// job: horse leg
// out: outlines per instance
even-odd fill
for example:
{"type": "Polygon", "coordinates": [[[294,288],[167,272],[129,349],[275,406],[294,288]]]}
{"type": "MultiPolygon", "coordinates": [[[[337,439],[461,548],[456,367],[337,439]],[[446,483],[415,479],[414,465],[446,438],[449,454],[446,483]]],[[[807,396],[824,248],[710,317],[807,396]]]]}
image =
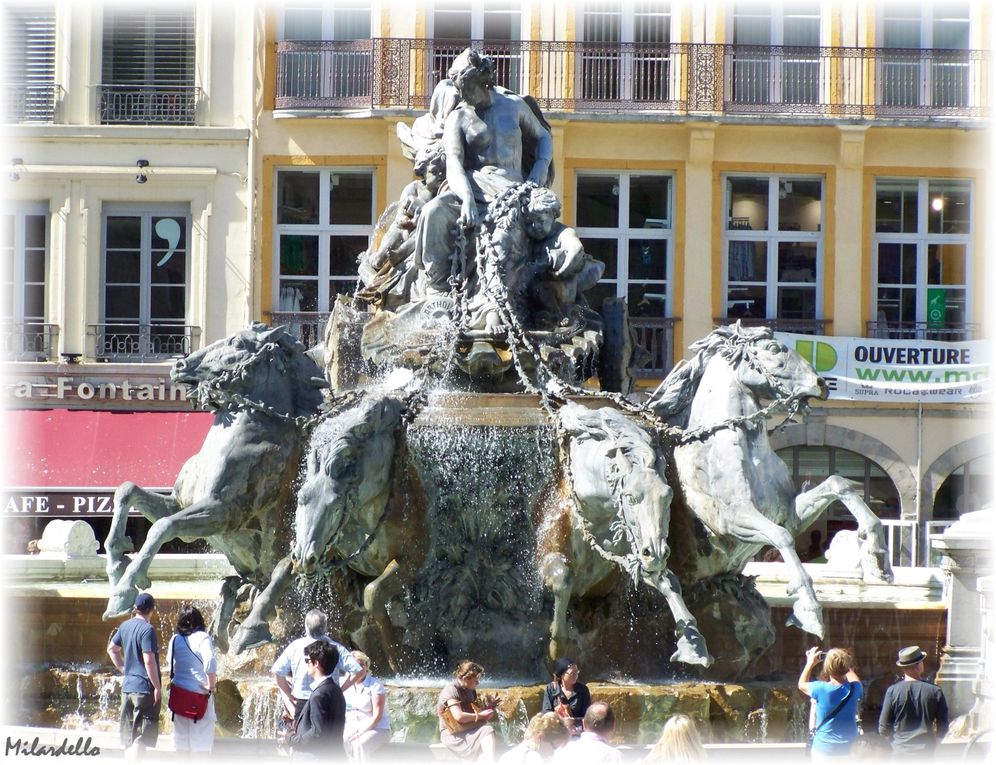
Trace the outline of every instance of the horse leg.
{"type": "Polygon", "coordinates": [[[124,553],[134,549],[125,533],[128,515],[131,508],[135,508],[146,518],[154,522],[179,511],[180,507],[173,495],[165,496],[148,491],[131,482],[125,482],[115,491],[111,527],[104,544],[107,557],[106,572],[112,586],[119,582],[127,566],[124,553]]]}
{"type": "Polygon", "coordinates": [[[573,588],[573,574],[564,554],[553,552],[544,556],[541,565],[541,573],[545,586],[551,590],[554,600],[554,608],[553,619],[550,626],[550,642],[547,655],[553,661],[571,652],[571,638],[567,618],[567,611],[573,588]]]}
{"type": "Polygon", "coordinates": [[[240,576],[229,576],[224,579],[220,593],[221,601],[212,618],[208,630],[218,651],[222,653],[227,653],[229,648],[228,627],[234,614],[237,604],[237,597],[238,589],[243,580],[240,576]]]}
{"type": "Polygon", "coordinates": [[[858,536],[860,543],[863,579],[867,582],[892,582],[893,576],[881,521],[867,505],[855,483],[839,475],[832,475],[814,488],[797,496],[794,505],[794,512],[797,526],[796,533],[803,531],[835,500],[841,500],[858,523],[858,536]]]}
{"type": "Polygon", "coordinates": [[[160,518],[153,523],[142,549],[136,554],[113,590],[103,617],[105,620],[126,614],[131,610],[140,588],[147,588],[150,584],[148,577],[148,569],[155,555],[165,543],[179,537],[192,538],[203,538],[226,531],[228,526],[222,503],[217,500],[201,500],[175,514],[160,518]]]}
{"type": "Polygon", "coordinates": [[[811,577],[807,574],[795,550],[793,535],[770,520],[750,505],[731,505],[728,516],[734,520],[728,534],[745,543],[771,545],[778,549],[790,572],[789,580],[786,590],[790,596],[798,594],[793,606],[793,611],[786,623],[791,626],[796,626],[821,638],[826,634],[822,616],[822,609],[817,599],[811,577]]]}
{"type": "Polygon", "coordinates": [[[291,556],[287,555],[275,567],[268,585],[255,599],[249,614],[245,620],[239,627],[231,643],[232,653],[237,654],[272,641],[269,625],[269,619],[276,614],[276,606],[293,582],[291,556]]]}
{"type": "Polygon", "coordinates": [[[364,587],[363,603],[364,609],[374,620],[379,629],[383,646],[391,669],[396,672],[400,671],[398,655],[398,644],[394,626],[390,619],[386,606],[389,593],[394,589],[393,585],[397,582],[401,568],[396,559],[392,559],[387,565],[381,574],[364,587]]]}
{"type": "Polygon", "coordinates": [[[669,659],[672,663],[678,661],[687,664],[698,664],[708,668],[715,660],[709,653],[704,638],[698,629],[696,620],[685,603],[681,594],[680,582],[668,568],[662,573],[651,575],[644,575],[644,581],[662,593],[665,597],[675,622],[675,635],[678,639],[676,650],[669,659]]]}

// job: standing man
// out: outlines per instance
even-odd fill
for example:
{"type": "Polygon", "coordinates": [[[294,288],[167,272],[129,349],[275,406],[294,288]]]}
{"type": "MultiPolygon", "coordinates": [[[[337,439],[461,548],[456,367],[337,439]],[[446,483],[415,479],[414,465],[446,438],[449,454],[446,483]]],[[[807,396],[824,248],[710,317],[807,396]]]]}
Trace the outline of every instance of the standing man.
{"type": "Polygon", "coordinates": [[[150,619],[156,607],[154,597],[148,593],[140,593],[135,600],[133,617],[121,625],[112,636],[107,648],[107,653],[115,667],[123,673],[120,719],[120,733],[127,760],[141,760],[147,747],[155,747],[158,738],[161,701],[161,682],[157,636],[150,619]]]}
{"type": "Polygon", "coordinates": [[[317,640],[328,643],[334,650],[336,661],[329,673],[333,682],[339,683],[339,673],[343,671],[348,674],[341,684],[341,691],[351,686],[362,671],[362,667],[347,648],[332,640],[327,634],[327,617],[322,611],[314,609],[305,614],[305,636],[294,641],[287,646],[274,663],[271,669],[285,709],[284,719],[295,720],[312,692],[312,682],[307,669],[305,649],[317,640]]]}
{"type": "Polygon", "coordinates": [[[583,719],[581,735],[556,751],[553,758],[554,765],[620,765],[622,759],[620,751],[609,743],[615,729],[614,713],[609,705],[603,702],[594,702],[588,707],[583,719]]]}
{"type": "Polygon", "coordinates": [[[329,641],[317,640],[308,645],[305,650],[305,664],[311,683],[310,694],[295,722],[295,730],[286,740],[291,745],[295,758],[300,754],[345,760],[345,750],[343,738],[346,712],[346,704],[342,692],[331,675],[339,661],[338,654],[329,641]]]}
{"type": "Polygon", "coordinates": [[[890,740],[894,755],[920,755],[933,756],[935,746],[946,734],[948,727],[948,710],[945,696],[939,687],[923,680],[925,654],[918,645],[901,649],[898,653],[897,665],[904,673],[903,679],[888,688],[885,694],[878,726],[879,734],[890,740]]]}

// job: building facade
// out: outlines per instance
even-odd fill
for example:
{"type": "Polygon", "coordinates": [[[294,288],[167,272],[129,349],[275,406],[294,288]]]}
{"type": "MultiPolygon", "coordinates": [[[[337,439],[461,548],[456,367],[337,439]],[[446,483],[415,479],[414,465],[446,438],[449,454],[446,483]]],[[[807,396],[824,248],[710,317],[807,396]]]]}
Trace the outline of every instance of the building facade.
{"type": "MultiPolygon", "coordinates": [[[[755,3],[429,0],[406,4],[372,0],[257,4],[244,14],[205,2],[156,7],[170,21],[118,19],[108,7],[56,4],[51,39],[20,56],[27,62],[53,50],[51,67],[27,66],[20,113],[9,119],[13,158],[7,195],[24,207],[14,218],[12,333],[13,375],[56,372],[65,355],[79,353],[82,368],[102,370],[112,363],[162,376],[164,363],[146,350],[168,356],[219,338],[252,319],[292,324],[308,343],[317,340],[337,294],[353,292],[357,254],[365,249],[378,215],[413,178],[395,129],[426,111],[432,91],[458,52],[469,44],[494,58],[498,84],[535,97],[553,129],[557,193],[590,253],[607,264],[593,300],[623,297],[646,355],[639,385],[650,388],[714,326],[738,320],[813,339],[813,349],[844,341],[870,355],[953,347],[975,354],[973,373],[985,380],[984,336],[988,121],[991,113],[990,10],[985,2],[887,4],[868,0],[755,3]],[[185,270],[157,283],[155,262],[177,267],[182,249],[185,270]],[[44,361],[25,360],[39,341],[48,349],[44,361]],[[45,279],[32,259],[45,249],[45,279]],[[53,114],[41,112],[51,86],[53,114]],[[151,32],[133,42],[133,25],[151,32]],[[140,266],[129,274],[122,252],[140,266]]],[[[927,534],[990,499],[988,405],[967,386],[958,396],[897,395],[883,402],[835,397],[815,408],[806,424],[785,426],[773,437],[801,489],[834,472],[861,482],[869,505],[889,524],[895,564],[925,563],[927,534]]],[[[826,538],[848,522],[843,508],[831,507],[817,526],[826,538]]]]}

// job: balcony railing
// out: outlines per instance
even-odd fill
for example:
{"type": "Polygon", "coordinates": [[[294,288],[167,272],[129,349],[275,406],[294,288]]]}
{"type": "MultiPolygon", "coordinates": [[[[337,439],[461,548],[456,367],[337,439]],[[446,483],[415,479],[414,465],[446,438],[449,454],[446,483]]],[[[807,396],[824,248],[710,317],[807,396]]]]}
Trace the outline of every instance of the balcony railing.
{"type": "Polygon", "coordinates": [[[195,125],[197,107],[201,96],[201,88],[194,86],[183,86],[144,84],[112,85],[98,85],[98,100],[100,124],[183,125],[195,125]]]}
{"type": "Polygon", "coordinates": [[[681,114],[696,112],[834,117],[947,117],[978,118],[989,114],[989,51],[963,50],[670,44],[535,41],[509,42],[386,38],[353,41],[278,41],[276,109],[407,108],[426,109],[433,89],[461,49],[469,45],[494,58],[497,84],[534,97],[545,111],[654,111],[681,114]]]}
{"type": "Polygon", "coordinates": [[[196,326],[171,324],[96,324],[88,326],[88,333],[94,337],[94,358],[100,361],[114,362],[153,361],[185,356],[197,349],[197,344],[200,334],[200,328],[196,326]]]}
{"type": "Polygon", "coordinates": [[[666,376],[673,366],[673,331],[676,318],[670,318],[635,316],[629,316],[629,322],[636,336],[636,344],[649,353],[649,358],[642,367],[635,370],[636,377],[653,378],[666,376]]]}
{"type": "Polygon", "coordinates": [[[825,335],[827,326],[832,321],[823,319],[797,319],[726,317],[713,318],[715,326],[721,326],[730,325],[739,320],[743,326],[755,327],[760,326],[769,326],[773,331],[800,334],[825,335]]]}
{"type": "Polygon", "coordinates": [[[915,339],[950,342],[959,342],[979,339],[981,328],[979,324],[971,323],[950,323],[944,326],[939,326],[933,322],[910,321],[906,322],[868,321],[866,325],[866,337],[885,339],[915,339]]]}
{"type": "Polygon", "coordinates": [[[9,123],[23,123],[27,122],[48,123],[55,122],[58,107],[63,95],[62,87],[55,84],[3,83],[3,121],[9,123]]]}
{"type": "Polygon", "coordinates": [[[270,326],[285,326],[289,332],[304,344],[306,348],[310,348],[324,341],[325,330],[330,314],[329,312],[295,312],[275,311],[270,313],[270,326]]]}
{"type": "Polygon", "coordinates": [[[46,361],[52,359],[57,347],[59,331],[59,325],[30,322],[6,322],[0,322],[0,342],[2,342],[2,356],[4,360],[17,361],[46,361]]]}

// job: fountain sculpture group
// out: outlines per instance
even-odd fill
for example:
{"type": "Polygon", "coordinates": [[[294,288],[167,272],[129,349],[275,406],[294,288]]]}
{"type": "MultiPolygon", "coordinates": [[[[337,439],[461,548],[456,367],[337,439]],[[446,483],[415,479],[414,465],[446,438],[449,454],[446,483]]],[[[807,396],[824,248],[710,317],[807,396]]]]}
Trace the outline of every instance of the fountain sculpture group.
{"type": "Polygon", "coordinates": [[[493,85],[489,60],[467,50],[433,94],[429,112],[398,132],[417,178],[381,216],[371,247],[359,257],[360,288],[352,299],[339,298],[322,347],[306,350],[286,328],[256,324],[177,361],[172,378],[190,386],[192,399],[215,414],[202,450],[185,465],[167,499],[126,482],[116,491],[114,523],[106,544],[111,592],[105,619],[128,612],[139,590],[149,586],[148,565],[167,540],[203,538],[227,557],[238,574],[225,581],[212,625],[219,647],[237,653],[271,640],[270,622],[300,618],[288,597],[295,586],[319,584],[334,593],[342,632],[397,671],[439,669],[467,654],[499,672],[531,675],[547,656],[578,654],[591,677],[613,673],[665,677],[672,662],[709,668],[715,660],[706,644],[722,646],[712,671],[742,677],[773,639],[769,611],[742,568],[765,545],[776,547],[791,570],[792,624],[822,637],[822,611],[792,540],[839,498],[858,520],[863,575],[870,581],[891,579],[880,523],[852,484],[836,475],[798,496],[786,467],[769,446],[766,422],[776,411],[801,412],[809,399],[826,397],[825,383],[804,360],[764,328],[722,327],[691,346],[692,358],[679,364],[643,403],[624,395],[626,374],[614,393],[583,386],[597,372],[625,368],[630,355],[627,330],[611,332],[583,297],[603,273],[572,229],[557,221],[561,204],[547,186],[553,178],[551,135],[534,101],[493,85]],[[123,525],[130,507],[154,522],[144,545],[128,562],[123,525]],[[474,407],[488,408],[489,417],[464,417],[474,407]]]}

